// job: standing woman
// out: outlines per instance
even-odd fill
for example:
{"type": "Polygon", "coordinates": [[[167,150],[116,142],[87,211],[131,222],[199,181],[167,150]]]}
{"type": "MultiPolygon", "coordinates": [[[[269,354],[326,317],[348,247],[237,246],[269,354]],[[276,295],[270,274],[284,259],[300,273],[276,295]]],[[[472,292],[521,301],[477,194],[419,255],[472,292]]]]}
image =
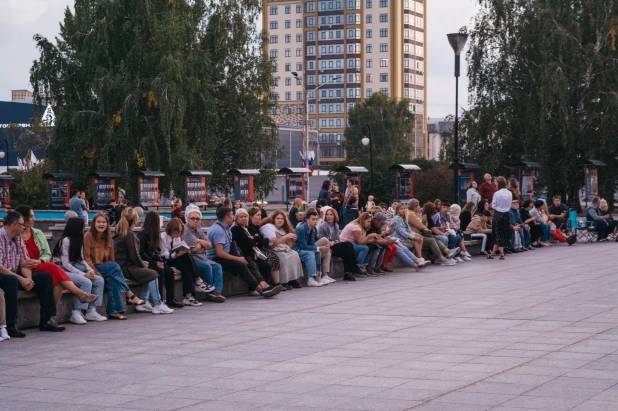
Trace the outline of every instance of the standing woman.
{"type": "Polygon", "coordinates": [[[35,220],[34,213],[31,207],[26,205],[20,205],[14,209],[24,217],[24,229],[20,236],[25,243],[30,260],[31,268],[33,272],[45,272],[49,273],[52,283],[55,302],[57,306],[61,299],[63,289],[66,289],[78,298],[82,297],[86,294],[72,282],[70,277],[58,266],[52,262],[52,254],[45,236],[43,232],[33,227],[35,220]]]}
{"type": "Polygon", "coordinates": [[[478,186],[477,182],[473,180],[471,183],[470,188],[466,191],[467,203],[471,202],[475,205],[477,205],[481,199],[480,193],[478,191],[478,186]]]}
{"type": "Polygon", "coordinates": [[[170,314],[174,311],[166,305],[162,300],[158,288],[158,272],[148,268],[148,264],[142,260],[139,253],[140,249],[139,240],[133,231],[139,219],[138,215],[132,207],[128,207],[122,212],[120,221],[116,226],[113,238],[116,260],[123,272],[125,278],[136,282],[142,286],[140,298],[146,301],[145,304],[137,306],[136,310],[140,312],[150,312],[154,314],[170,314]],[[147,301],[151,295],[154,306],[147,301]]]}
{"type": "Polygon", "coordinates": [[[123,315],[125,311],[122,301],[121,293],[126,292],[127,304],[138,305],[143,305],[145,302],[133,294],[126,283],[120,266],[115,262],[111,231],[108,216],[102,212],[95,215],[91,223],[89,232],[84,236],[84,259],[94,270],[95,274],[100,275],[104,278],[107,284],[107,303],[106,310],[109,319],[120,320],[127,320],[126,316],[123,315]]]}
{"type": "Polygon", "coordinates": [[[504,247],[509,244],[510,230],[510,218],[509,213],[513,197],[512,193],[507,188],[507,183],[505,178],[501,176],[497,178],[497,186],[498,190],[494,195],[492,201],[492,207],[495,212],[493,216],[492,225],[492,230],[494,241],[494,245],[492,251],[488,257],[488,259],[493,259],[498,250],[500,253],[500,259],[504,261],[504,247]]]}
{"type": "Polygon", "coordinates": [[[85,223],[87,226],[89,217],[88,215],[88,211],[90,211],[89,205],[89,201],[87,200],[85,191],[82,191],[81,194],[81,198],[84,202],[86,206],[86,208],[83,212],[83,214],[85,219],[85,223]]]}
{"type": "Polygon", "coordinates": [[[293,201],[292,207],[289,212],[289,221],[294,229],[296,227],[303,218],[304,213],[303,213],[299,211],[302,206],[302,199],[300,198],[295,198],[293,201]]]}
{"type": "MultiPolygon", "coordinates": [[[[142,228],[137,234],[139,241],[141,259],[148,263],[148,268],[157,272],[159,276],[159,292],[162,297],[163,293],[163,288],[165,288],[166,294],[166,305],[171,308],[183,308],[185,304],[175,300],[175,276],[173,268],[166,264],[161,255],[161,242],[160,221],[159,214],[154,211],[149,211],[146,216],[142,228]]],[[[185,281],[184,277],[194,276],[196,272],[183,273],[183,294],[187,300],[187,305],[198,306],[203,305],[196,301],[193,295],[193,277],[185,281]]]]}
{"type": "MultiPolygon", "coordinates": [[[[354,275],[358,270],[357,266],[356,255],[353,245],[348,242],[341,242],[340,237],[339,220],[337,212],[332,208],[328,208],[324,215],[324,222],[318,227],[318,239],[326,238],[329,242],[332,256],[340,257],[343,261],[345,274],[344,275],[344,281],[356,281],[354,275]]],[[[330,273],[323,270],[322,277],[328,277],[327,280],[330,279],[330,273]]],[[[330,265],[325,262],[323,257],[322,266],[326,270],[330,265]]]]}
{"type": "Polygon", "coordinates": [[[510,178],[509,181],[509,185],[508,190],[512,193],[513,199],[514,200],[521,200],[521,194],[519,188],[519,184],[516,178],[510,178]]]}
{"type": "Polygon", "coordinates": [[[176,198],[173,203],[173,208],[171,213],[171,217],[174,218],[178,218],[184,223],[186,223],[185,219],[185,215],[182,209],[182,205],[183,205],[182,201],[180,198],[176,198]]]}
{"type": "Polygon", "coordinates": [[[342,193],[340,192],[339,187],[337,183],[334,183],[331,190],[330,195],[332,202],[332,206],[336,211],[339,215],[340,214],[340,210],[344,203],[344,197],[342,193]]]}
{"type": "Polygon", "coordinates": [[[356,180],[352,178],[347,179],[347,187],[345,191],[344,202],[343,200],[344,207],[348,205],[349,200],[353,197],[358,199],[359,197],[359,192],[356,186],[356,180]]]}
{"type": "Polygon", "coordinates": [[[104,321],[108,319],[100,315],[96,312],[96,307],[102,305],[104,288],[104,281],[102,277],[95,275],[94,270],[84,261],[83,254],[84,222],[81,218],[75,217],[68,220],[59,241],[56,244],[53,252],[54,260],[67,274],[76,285],[86,294],[81,298],[76,298],[73,311],[69,321],[76,324],[86,324],[88,318],[93,321],[104,321]],[[84,317],[82,310],[87,310],[87,318],[84,317]]]}
{"type": "Polygon", "coordinates": [[[321,189],[318,196],[318,201],[321,199],[325,199],[327,203],[328,207],[333,205],[332,197],[331,199],[330,192],[331,181],[327,180],[323,182],[321,189]]]}
{"type": "Polygon", "coordinates": [[[264,238],[269,240],[269,248],[278,256],[280,263],[280,280],[284,285],[286,284],[290,287],[285,287],[286,289],[295,288],[302,288],[297,280],[304,275],[302,268],[302,264],[298,253],[291,249],[297,237],[292,226],[282,210],[276,210],[270,215],[261,221],[260,226],[260,233],[264,238]]]}

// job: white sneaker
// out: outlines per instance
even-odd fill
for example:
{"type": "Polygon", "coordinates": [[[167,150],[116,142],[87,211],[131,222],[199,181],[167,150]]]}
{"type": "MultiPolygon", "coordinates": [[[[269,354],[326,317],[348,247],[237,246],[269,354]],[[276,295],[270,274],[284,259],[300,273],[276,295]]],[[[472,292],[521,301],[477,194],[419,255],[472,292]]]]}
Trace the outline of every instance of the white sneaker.
{"type": "Polygon", "coordinates": [[[101,315],[95,310],[88,310],[85,315],[84,318],[89,321],[95,321],[99,322],[106,321],[107,319],[108,318],[101,315]]]}
{"type": "Polygon", "coordinates": [[[423,268],[431,264],[431,262],[429,261],[424,260],[424,258],[421,262],[421,259],[417,259],[417,263],[419,268],[423,268]]]}
{"type": "Polygon", "coordinates": [[[318,283],[322,285],[327,285],[331,282],[329,281],[323,277],[322,277],[318,283]]]}
{"type": "Polygon", "coordinates": [[[458,256],[454,258],[455,261],[461,263],[465,262],[464,261],[463,259],[458,256]]]}
{"type": "Polygon", "coordinates": [[[471,261],[472,259],[471,257],[466,255],[467,256],[463,256],[463,260],[466,261],[471,261]]]}
{"type": "Polygon", "coordinates": [[[0,338],[4,339],[5,340],[9,340],[10,338],[6,329],[6,327],[0,327],[0,338]]]}
{"type": "Polygon", "coordinates": [[[461,251],[460,256],[465,257],[471,257],[471,255],[466,251],[467,252],[462,252],[461,251]]]}
{"type": "Polygon", "coordinates": [[[307,286],[310,287],[320,287],[324,284],[322,284],[316,281],[314,277],[309,277],[308,281],[307,282],[307,286]]]}
{"type": "Polygon", "coordinates": [[[72,323],[80,325],[85,324],[88,322],[84,319],[82,312],[79,310],[73,310],[69,321],[72,323]]]}
{"type": "Polygon", "coordinates": [[[198,306],[202,306],[202,303],[197,301],[193,296],[189,296],[191,297],[185,297],[182,301],[182,303],[186,306],[192,306],[196,307],[198,306]]]}
{"type": "Polygon", "coordinates": [[[195,284],[194,289],[195,292],[207,293],[211,293],[216,288],[212,287],[214,286],[208,285],[204,282],[200,283],[202,284],[195,284]]]}
{"type": "Polygon", "coordinates": [[[416,262],[420,265],[423,263],[425,263],[425,260],[422,256],[421,258],[417,258],[416,262]]]}
{"type": "Polygon", "coordinates": [[[139,312],[144,312],[144,313],[153,311],[153,307],[149,301],[146,301],[145,304],[136,306],[136,311],[139,312]]]}
{"type": "Polygon", "coordinates": [[[169,314],[173,313],[173,309],[167,307],[165,303],[161,302],[161,304],[159,305],[154,306],[152,310],[152,314],[169,314]]]}
{"type": "Polygon", "coordinates": [[[327,275],[323,275],[322,278],[322,280],[326,280],[328,283],[332,283],[336,282],[336,280],[327,275]]]}

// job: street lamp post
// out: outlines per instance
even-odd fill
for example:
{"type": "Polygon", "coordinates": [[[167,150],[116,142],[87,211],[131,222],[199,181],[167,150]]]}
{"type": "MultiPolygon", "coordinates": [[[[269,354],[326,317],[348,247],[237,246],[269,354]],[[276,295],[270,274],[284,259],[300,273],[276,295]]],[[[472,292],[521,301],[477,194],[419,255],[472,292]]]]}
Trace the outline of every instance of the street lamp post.
{"type": "MultiPolygon", "coordinates": [[[[309,94],[304,82],[302,83],[303,89],[305,96],[305,125],[304,129],[305,139],[304,155],[306,168],[308,167],[309,139],[309,132],[308,128],[309,116],[309,94]]],[[[339,80],[340,76],[337,76],[328,81],[321,85],[315,88],[316,95],[315,96],[317,107],[317,92],[320,88],[337,80],[339,80]]],[[[308,203],[309,188],[310,177],[307,173],[307,185],[306,183],[307,191],[307,198],[305,199],[308,203]]],[[[291,72],[295,79],[299,79],[299,72],[291,72]]],[[[317,144],[318,156],[319,154],[319,136],[317,140],[317,144]]]]}
{"type": "Polygon", "coordinates": [[[7,139],[1,137],[0,142],[5,144],[6,146],[6,152],[4,151],[0,151],[0,159],[4,158],[6,155],[6,169],[7,175],[10,175],[9,166],[9,143],[7,139]]]}
{"type": "Polygon", "coordinates": [[[453,193],[454,199],[453,204],[459,204],[459,157],[458,134],[458,81],[460,74],[460,55],[467,41],[469,35],[463,31],[458,33],[447,34],[447,36],[449,43],[453,49],[455,54],[455,73],[454,73],[456,80],[456,107],[455,114],[454,137],[453,161],[454,181],[453,193]]]}
{"type": "Polygon", "coordinates": [[[369,146],[370,160],[370,177],[369,194],[370,196],[372,191],[373,185],[373,158],[372,149],[373,143],[372,139],[371,128],[369,124],[365,124],[363,127],[363,131],[365,135],[362,139],[361,142],[364,147],[369,146]]]}

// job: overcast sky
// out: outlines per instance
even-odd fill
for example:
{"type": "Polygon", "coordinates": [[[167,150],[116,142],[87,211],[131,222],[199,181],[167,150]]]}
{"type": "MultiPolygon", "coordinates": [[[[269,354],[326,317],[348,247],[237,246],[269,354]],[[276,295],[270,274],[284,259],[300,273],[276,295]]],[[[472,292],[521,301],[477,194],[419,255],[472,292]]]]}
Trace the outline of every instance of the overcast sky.
{"type": "MultiPolygon", "coordinates": [[[[0,67],[0,101],[11,101],[11,89],[33,89],[29,83],[29,70],[33,62],[38,56],[32,37],[36,32],[48,38],[54,38],[59,30],[59,22],[63,20],[64,10],[68,4],[73,4],[73,0],[1,0],[0,27],[0,52],[4,62],[0,67]]],[[[446,39],[446,34],[458,31],[463,25],[469,25],[475,9],[475,0],[426,0],[428,4],[428,40],[427,44],[428,60],[428,107],[427,116],[432,117],[441,117],[454,113],[454,100],[453,53],[446,39]]],[[[467,102],[467,81],[465,77],[465,65],[462,64],[462,76],[460,83],[460,104],[466,108],[467,102]]]]}

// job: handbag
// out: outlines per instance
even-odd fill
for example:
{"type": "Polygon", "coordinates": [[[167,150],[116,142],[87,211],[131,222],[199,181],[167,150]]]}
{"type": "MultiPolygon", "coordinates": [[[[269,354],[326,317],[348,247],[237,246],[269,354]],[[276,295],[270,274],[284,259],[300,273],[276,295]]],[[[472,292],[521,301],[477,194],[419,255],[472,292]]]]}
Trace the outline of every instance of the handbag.
{"type": "Polygon", "coordinates": [[[235,241],[230,237],[227,231],[226,227],[219,223],[223,229],[225,234],[227,238],[230,243],[230,254],[237,257],[244,257],[244,256],[241,250],[237,245],[235,241]]]}
{"type": "Polygon", "coordinates": [[[265,260],[267,260],[267,256],[257,247],[254,246],[253,248],[254,254],[256,259],[265,260]]]}

